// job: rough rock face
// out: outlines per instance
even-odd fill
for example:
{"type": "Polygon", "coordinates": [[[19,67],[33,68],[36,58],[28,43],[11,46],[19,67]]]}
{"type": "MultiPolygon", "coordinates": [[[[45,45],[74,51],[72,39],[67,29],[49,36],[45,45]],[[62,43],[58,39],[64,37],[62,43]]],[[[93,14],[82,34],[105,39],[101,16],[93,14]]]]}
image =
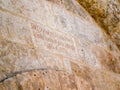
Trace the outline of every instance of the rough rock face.
{"type": "Polygon", "coordinates": [[[113,43],[111,39],[95,22],[85,10],[81,7],[77,1],[73,0],[0,0],[0,90],[120,90],[120,52],[117,46],[113,43]]]}
{"type": "Polygon", "coordinates": [[[108,34],[109,34],[112,39],[117,45],[119,48],[120,50],[120,0],[78,0],[81,5],[85,8],[96,21],[107,33],[108,34]]]}

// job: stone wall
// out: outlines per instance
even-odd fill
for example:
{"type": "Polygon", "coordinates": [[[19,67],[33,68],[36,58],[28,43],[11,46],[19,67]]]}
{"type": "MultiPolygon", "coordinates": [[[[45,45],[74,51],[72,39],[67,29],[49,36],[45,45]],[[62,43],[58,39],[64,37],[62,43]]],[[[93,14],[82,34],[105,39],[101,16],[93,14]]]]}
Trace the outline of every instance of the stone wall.
{"type": "Polygon", "coordinates": [[[108,35],[101,29],[84,9],[79,5],[77,1],[73,0],[1,0],[0,3],[0,90],[120,90],[120,52],[116,45],[112,41],[108,35]]]}
{"type": "Polygon", "coordinates": [[[120,50],[120,0],[78,0],[81,5],[85,8],[96,21],[105,31],[111,38],[116,44],[120,50]]]}

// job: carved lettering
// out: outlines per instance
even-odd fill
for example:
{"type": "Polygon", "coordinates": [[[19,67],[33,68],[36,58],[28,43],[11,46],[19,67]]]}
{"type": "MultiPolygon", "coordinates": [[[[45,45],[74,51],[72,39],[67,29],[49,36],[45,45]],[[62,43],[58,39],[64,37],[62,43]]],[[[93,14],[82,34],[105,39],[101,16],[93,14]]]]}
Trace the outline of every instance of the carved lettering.
{"type": "Polygon", "coordinates": [[[42,46],[43,48],[50,49],[56,52],[63,53],[66,55],[67,53],[67,55],[71,55],[74,56],[72,55],[74,52],[74,55],[76,51],[75,48],[74,43],[71,37],[69,37],[66,35],[57,31],[47,30],[43,28],[42,28],[38,25],[34,23],[31,23],[31,28],[32,28],[36,43],[37,46],[40,47],[42,46]]]}

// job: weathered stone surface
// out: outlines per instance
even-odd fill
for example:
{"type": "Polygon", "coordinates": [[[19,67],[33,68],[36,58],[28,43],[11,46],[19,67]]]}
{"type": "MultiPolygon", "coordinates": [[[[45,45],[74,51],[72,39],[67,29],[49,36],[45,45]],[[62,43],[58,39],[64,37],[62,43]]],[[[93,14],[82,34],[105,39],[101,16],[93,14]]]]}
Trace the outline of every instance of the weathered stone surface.
{"type": "Polygon", "coordinates": [[[115,73],[112,73],[106,70],[102,70],[94,68],[89,68],[88,66],[84,65],[78,65],[75,63],[71,62],[72,71],[78,76],[80,77],[78,78],[77,79],[77,80],[79,84],[78,86],[81,88],[83,89],[81,90],[93,90],[91,89],[98,90],[108,90],[106,89],[111,90],[119,90],[120,88],[120,80],[119,82],[120,78],[119,79],[120,75],[115,73]],[[81,81],[82,83],[80,86],[81,81]]]}
{"type": "Polygon", "coordinates": [[[23,46],[22,44],[14,43],[10,41],[3,39],[5,40],[0,40],[0,69],[1,73],[0,76],[0,80],[2,80],[7,77],[11,76],[11,73],[13,73],[13,74],[17,72],[20,72],[24,70],[25,71],[37,69],[44,69],[46,68],[58,70],[62,70],[66,71],[71,72],[70,65],[68,64],[69,62],[66,57],[66,59],[65,59],[56,54],[56,55],[51,54],[48,52],[41,49],[37,50],[33,47],[23,46]]]}
{"type": "Polygon", "coordinates": [[[23,44],[27,44],[31,45],[33,44],[32,41],[32,35],[30,31],[30,27],[29,29],[30,26],[28,22],[28,20],[25,20],[16,16],[14,16],[10,13],[3,11],[5,10],[0,9],[1,10],[0,13],[0,37],[3,38],[16,42],[23,44]],[[28,34],[25,34],[26,33],[28,34]]]}
{"type": "Polygon", "coordinates": [[[61,71],[47,70],[40,70],[38,71],[26,72],[19,74],[18,74],[11,78],[7,80],[6,80],[2,83],[0,83],[0,88],[2,88],[2,90],[9,90],[13,88],[15,90],[19,89],[20,90],[62,90],[60,89],[65,90],[77,90],[77,85],[75,79],[75,75],[67,73],[61,71]]]}
{"type": "Polygon", "coordinates": [[[96,54],[96,58],[100,61],[101,65],[103,65],[103,67],[108,68],[106,69],[112,70],[116,72],[119,72],[120,71],[120,67],[119,62],[120,64],[119,57],[117,57],[113,54],[107,50],[104,49],[99,47],[94,46],[93,49],[93,53],[96,54]],[[98,51],[99,51],[99,52],[98,53],[98,51]]]}
{"type": "MultiPolygon", "coordinates": [[[[110,72],[104,71],[99,70],[99,71],[94,69],[94,70],[89,69],[89,71],[85,70],[85,68],[87,69],[87,67],[85,67],[82,68],[78,66],[76,69],[76,67],[77,63],[74,68],[78,72],[73,72],[76,74],[70,74],[65,72],[53,70],[37,70],[25,72],[22,72],[18,74],[16,74],[12,77],[8,79],[7,79],[1,83],[0,82],[0,86],[1,90],[12,90],[10,89],[17,90],[50,90],[48,89],[57,90],[93,90],[91,89],[98,90],[107,90],[105,89],[114,90],[118,90],[120,89],[119,85],[120,87],[119,75],[110,72]],[[93,73],[94,71],[94,75],[93,73]]],[[[73,67],[73,64],[72,65],[73,67]]]]}
{"type": "Polygon", "coordinates": [[[120,90],[120,52],[116,45],[106,33],[95,23],[90,15],[78,4],[76,0],[1,0],[0,3],[0,90],[120,90]]]}
{"type": "Polygon", "coordinates": [[[118,0],[77,0],[90,14],[102,28],[104,28],[105,31],[109,34],[112,39],[117,45],[119,48],[120,50],[120,1],[118,0]]]}

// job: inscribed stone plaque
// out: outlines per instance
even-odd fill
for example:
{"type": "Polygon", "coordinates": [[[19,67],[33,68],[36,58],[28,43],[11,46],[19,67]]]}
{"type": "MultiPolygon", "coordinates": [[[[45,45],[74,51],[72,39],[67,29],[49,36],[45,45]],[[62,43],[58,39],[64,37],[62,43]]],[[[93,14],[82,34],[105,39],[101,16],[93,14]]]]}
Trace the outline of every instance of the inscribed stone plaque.
{"type": "Polygon", "coordinates": [[[34,39],[36,47],[37,47],[49,50],[55,53],[57,53],[61,54],[65,56],[76,57],[76,51],[74,43],[73,38],[65,34],[55,30],[50,30],[50,29],[34,23],[31,23],[31,27],[33,32],[34,39]]]}

